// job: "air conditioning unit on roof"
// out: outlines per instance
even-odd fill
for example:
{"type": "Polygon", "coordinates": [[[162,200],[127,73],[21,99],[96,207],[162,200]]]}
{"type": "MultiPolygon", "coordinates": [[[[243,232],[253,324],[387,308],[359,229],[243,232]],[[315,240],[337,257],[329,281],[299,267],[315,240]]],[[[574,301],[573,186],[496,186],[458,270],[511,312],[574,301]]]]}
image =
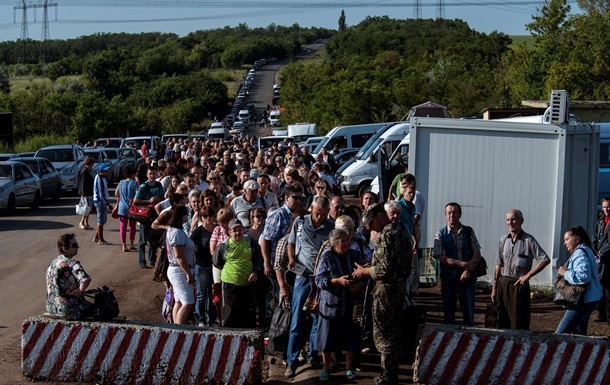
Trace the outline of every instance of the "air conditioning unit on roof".
{"type": "Polygon", "coordinates": [[[552,90],[551,94],[550,103],[550,123],[555,124],[563,124],[569,122],[569,95],[568,91],[564,90],[552,90]]]}

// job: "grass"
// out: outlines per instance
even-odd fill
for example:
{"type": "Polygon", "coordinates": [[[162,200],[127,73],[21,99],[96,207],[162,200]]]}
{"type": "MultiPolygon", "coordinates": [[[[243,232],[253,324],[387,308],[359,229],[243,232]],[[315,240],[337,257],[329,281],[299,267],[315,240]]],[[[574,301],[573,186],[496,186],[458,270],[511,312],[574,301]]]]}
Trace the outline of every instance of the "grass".
{"type": "Polygon", "coordinates": [[[29,89],[32,84],[37,83],[41,83],[52,84],[52,82],[49,78],[43,77],[36,77],[28,75],[29,76],[23,76],[11,77],[10,81],[11,83],[11,91],[15,92],[16,91],[25,90],[29,89]]]}

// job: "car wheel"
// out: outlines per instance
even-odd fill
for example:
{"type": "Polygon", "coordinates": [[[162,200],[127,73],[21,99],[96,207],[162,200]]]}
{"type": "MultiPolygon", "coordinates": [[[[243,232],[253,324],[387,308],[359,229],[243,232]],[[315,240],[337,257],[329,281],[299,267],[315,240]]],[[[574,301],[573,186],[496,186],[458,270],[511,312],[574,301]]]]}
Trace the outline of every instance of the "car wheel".
{"type": "Polygon", "coordinates": [[[365,181],[367,182],[363,182],[359,187],[357,191],[357,197],[362,197],[366,192],[371,191],[371,182],[369,181],[365,181]]]}
{"type": "Polygon", "coordinates": [[[61,184],[62,183],[58,184],[54,193],[52,197],[53,202],[54,201],[58,201],[60,200],[61,192],[61,184]]]}
{"type": "Polygon", "coordinates": [[[16,206],[16,199],[14,195],[12,193],[9,197],[6,210],[8,212],[6,213],[12,214],[15,212],[16,206]]]}
{"type": "Polygon", "coordinates": [[[37,191],[35,195],[34,200],[31,204],[30,207],[32,210],[38,210],[40,206],[41,196],[39,191],[37,191]]]}

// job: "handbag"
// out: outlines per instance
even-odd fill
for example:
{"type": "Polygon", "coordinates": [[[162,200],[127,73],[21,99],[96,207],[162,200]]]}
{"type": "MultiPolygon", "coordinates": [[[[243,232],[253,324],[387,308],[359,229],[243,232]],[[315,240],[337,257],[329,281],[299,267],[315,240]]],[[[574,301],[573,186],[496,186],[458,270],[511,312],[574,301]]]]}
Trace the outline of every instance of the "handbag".
{"type": "Polygon", "coordinates": [[[91,208],[88,204],[87,198],[81,197],[79,202],[75,207],[76,211],[76,215],[87,216],[91,212],[91,208]]]}
{"type": "Polygon", "coordinates": [[[119,315],[119,306],[113,291],[104,285],[103,287],[84,292],[86,296],[94,299],[93,308],[93,315],[96,320],[103,321],[108,321],[119,315]]]}
{"type": "Polygon", "coordinates": [[[134,220],[142,224],[152,224],[157,215],[153,204],[142,206],[137,205],[132,203],[129,208],[127,216],[129,219],[134,220]]]}
{"type": "Polygon", "coordinates": [[[573,285],[566,281],[563,276],[558,276],[555,281],[554,286],[554,298],[553,303],[564,306],[575,306],[581,303],[581,301],[588,285],[573,285]]]}
{"type": "Polygon", "coordinates": [[[118,211],[119,203],[117,202],[113,208],[113,209],[111,213],[111,217],[115,219],[118,219],[119,217],[118,211]]]}
{"type": "Polygon", "coordinates": [[[287,347],[290,328],[291,310],[290,304],[282,297],[278,306],[275,307],[271,321],[269,331],[269,335],[265,350],[265,353],[275,356],[283,357],[287,347]]]}
{"type": "Polygon", "coordinates": [[[315,276],[309,276],[311,289],[309,294],[303,306],[302,310],[308,312],[312,314],[317,314],[319,311],[319,303],[321,291],[315,283],[315,276]]]}
{"type": "Polygon", "coordinates": [[[488,268],[486,260],[482,257],[481,256],[475,268],[475,273],[477,277],[480,277],[486,275],[487,273],[488,268]]]}

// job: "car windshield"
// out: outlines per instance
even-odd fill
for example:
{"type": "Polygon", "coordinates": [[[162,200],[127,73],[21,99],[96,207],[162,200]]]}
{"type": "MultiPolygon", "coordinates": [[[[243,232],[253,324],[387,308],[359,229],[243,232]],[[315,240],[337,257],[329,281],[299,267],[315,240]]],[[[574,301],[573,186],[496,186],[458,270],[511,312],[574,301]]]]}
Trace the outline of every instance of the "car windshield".
{"type": "Polygon", "coordinates": [[[99,152],[93,151],[85,151],[86,155],[91,158],[95,160],[97,162],[99,159],[99,152]]]}
{"type": "Polygon", "coordinates": [[[368,159],[371,155],[378,147],[381,142],[383,142],[383,138],[379,137],[381,138],[377,138],[373,143],[368,142],[364,145],[366,146],[357,153],[356,158],[359,160],[364,160],[368,159]]]}
{"type": "Polygon", "coordinates": [[[22,162],[26,164],[35,174],[37,174],[39,173],[38,162],[36,161],[28,161],[22,160],[22,162]]]}
{"type": "Polygon", "coordinates": [[[11,179],[12,175],[12,167],[9,165],[0,165],[0,179],[11,179]]]}
{"type": "Polygon", "coordinates": [[[53,162],[71,162],[75,161],[74,156],[72,149],[41,149],[37,154],[37,156],[45,158],[53,162]]]}
{"type": "Polygon", "coordinates": [[[118,159],[118,155],[117,155],[116,151],[110,151],[106,150],[108,151],[104,151],[104,154],[107,158],[112,159],[118,159]]]}

